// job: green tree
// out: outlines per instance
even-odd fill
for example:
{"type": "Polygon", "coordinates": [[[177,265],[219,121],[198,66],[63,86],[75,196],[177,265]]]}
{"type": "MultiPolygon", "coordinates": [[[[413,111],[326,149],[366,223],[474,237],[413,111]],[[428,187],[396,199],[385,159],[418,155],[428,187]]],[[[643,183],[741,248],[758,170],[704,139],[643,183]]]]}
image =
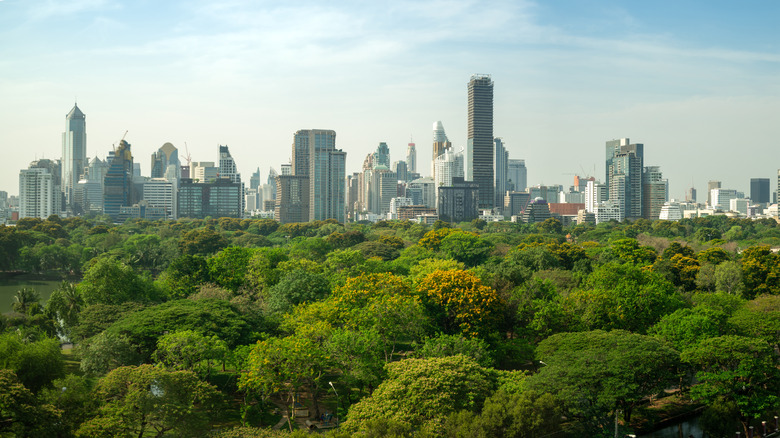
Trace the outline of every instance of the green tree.
{"type": "Polygon", "coordinates": [[[59,341],[51,338],[45,338],[31,342],[27,342],[17,333],[0,334],[0,368],[9,369],[13,371],[26,388],[36,393],[42,388],[49,385],[52,381],[64,375],[64,361],[61,354],[59,341]]]}
{"type": "Polygon", "coordinates": [[[744,290],[744,287],[742,279],[742,271],[740,266],[737,262],[729,261],[725,261],[717,265],[714,272],[715,286],[716,291],[731,294],[741,295],[744,290]]]}
{"type": "Polygon", "coordinates": [[[212,361],[224,363],[228,352],[228,348],[224,341],[215,336],[208,337],[191,330],[180,330],[162,336],[157,343],[157,349],[152,356],[154,360],[168,369],[194,371],[202,376],[210,375],[212,361]]]}
{"type": "Polygon", "coordinates": [[[524,381],[527,388],[555,394],[572,417],[586,424],[593,421],[600,428],[608,428],[612,425],[609,419],[616,410],[622,410],[625,421],[629,422],[634,408],[646,397],[660,392],[677,379],[678,353],[663,342],[653,337],[616,330],[608,332],[597,330],[588,332],[555,334],[541,342],[537,349],[537,358],[543,362],[538,374],[529,377],[524,381]]]}
{"type": "Polygon", "coordinates": [[[40,294],[34,289],[25,287],[17,291],[13,298],[12,307],[13,311],[23,314],[29,314],[30,312],[40,308],[40,294]]]}
{"type": "Polygon", "coordinates": [[[237,247],[229,247],[224,249],[212,257],[208,259],[207,263],[210,277],[213,282],[233,292],[237,292],[246,282],[246,277],[249,270],[249,263],[253,256],[255,251],[254,249],[237,247]]]}
{"type": "Polygon", "coordinates": [[[490,352],[489,346],[486,341],[478,338],[467,338],[460,334],[450,335],[440,334],[432,338],[428,338],[420,345],[415,350],[415,356],[422,358],[427,358],[453,356],[461,354],[470,358],[483,367],[492,367],[494,362],[490,352]]]}
{"type": "Polygon", "coordinates": [[[777,294],[780,289],[780,259],[771,250],[769,246],[758,246],[745,249],[742,254],[742,276],[745,288],[744,293],[748,299],[763,294],[777,294]]]}
{"type": "Polygon", "coordinates": [[[206,228],[202,228],[189,231],[183,235],[179,243],[179,247],[182,254],[199,255],[210,255],[228,246],[228,242],[226,238],[214,230],[206,228]]]}
{"type": "Polygon", "coordinates": [[[263,320],[252,321],[252,326],[247,318],[237,311],[233,305],[223,300],[205,299],[201,300],[177,300],[146,308],[127,315],[113,324],[106,330],[106,334],[116,334],[126,336],[132,344],[137,346],[143,360],[148,360],[156,349],[158,339],[166,333],[181,330],[192,330],[207,336],[216,336],[227,343],[232,348],[237,345],[250,343],[253,339],[252,331],[265,329],[263,320]]]}
{"type": "Polygon", "coordinates": [[[365,430],[372,420],[395,422],[424,430],[433,430],[441,426],[446,418],[451,414],[465,409],[478,410],[495,385],[491,370],[479,366],[475,361],[461,355],[428,359],[409,359],[386,364],[388,376],[370,396],[351,406],[348,418],[342,427],[347,431],[354,434],[365,430]]]}
{"type": "Polygon", "coordinates": [[[96,417],[82,424],[76,435],[81,437],[104,436],[108,434],[112,436],[127,436],[132,435],[141,437],[148,432],[155,433],[159,438],[168,432],[180,437],[205,436],[208,431],[209,418],[219,411],[221,403],[221,395],[216,388],[198,379],[194,373],[186,371],[170,371],[156,368],[151,365],[141,365],[137,367],[123,367],[115,369],[99,382],[94,393],[96,398],[102,402],[96,417]]]}
{"type": "Polygon", "coordinates": [[[186,298],[198,292],[199,287],[210,280],[208,265],[205,258],[198,255],[184,254],[172,261],[158,279],[158,280],[171,298],[186,298]]]}
{"type": "Polygon", "coordinates": [[[0,436],[29,437],[51,436],[55,432],[52,427],[61,417],[61,412],[51,405],[39,403],[35,396],[20,381],[12,370],[0,368],[0,436]]]}
{"type": "Polygon", "coordinates": [[[106,257],[100,257],[85,272],[83,280],[77,287],[86,304],[120,304],[130,301],[145,302],[159,300],[158,293],[151,280],[139,275],[130,267],[112,258],[106,257]]]}
{"type": "Polygon", "coordinates": [[[46,313],[60,322],[60,333],[66,338],[70,339],[70,330],[78,324],[78,316],[84,306],[84,301],[75,284],[65,281],[63,281],[58,289],[54,290],[46,304],[45,309],[46,313]]]}
{"type": "Polygon", "coordinates": [[[51,388],[44,388],[39,395],[39,399],[44,403],[52,406],[61,412],[59,419],[53,426],[57,429],[57,436],[68,437],[73,436],[81,424],[93,417],[98,407],[98,402],[94,397],[92,393],[94,385],[91,378],[71,374],[52,382],[51,388]]]}
{"type": "Polygon", "coordinates": [[[330,291],[330,286],[328,280],[324,275],[300,270],[294,270],[286,275],[280,282],[270,288],[268,294],[268,303],[270,308],[275,311],[281,312],[285,312],[289,310],[294,306],[306,302],[312,302],[322,299],[328,295],[330,291]]]}
{"type": "Polygon", "coordinates": [[[382,380],[385,362],[383,354],[382,336],[373,328],[353,330],[340,328],[334,330],[325,343],[325,349],[331,357],[333,366],[340,374],[340,382],[342,387],[346,389],[347,401],[352,402],[352,388],[358,388],[358,395],[370,394],[382,380]]]}
{"type": "Polygon", "coordinates": [[[681,359],[700,370],[696,375],[698,382],[691,390],[692,399],[700,400],[709,405],[724,401],[734,403],[746,435],[751,421],[768,410],[777,408],[780,403],[780,373],[777,357],[771,346],[762,340],[730,335],[706,339],[688,348],[681,353],[681,359]]]}
{"type": "Polygon", "coordinates": [[[679,351],[686,347],[705,339],[722,335],[727,317],[725,313],[702,307],[698,307],[693,309],[683,308],[661,318],[659,322],[648,330],[649,334],[656,335],[666,340],[679,351]]]}
{"type": "Polygon", "coordinates": [[[502,388],[485,400],[484,406],[481,413],[476,413],[466,410],[448,417],[444,427],[444,436],[455,438],[533,438],[545,436],[555,436],[561,433],[561,411],[560,404],[552,395],[529,390],[521,392],[511,392],[502,388]]]}
{"type": "Polygon", "coordinates": [[[579,315],[589,329],[622,329],[642,333],[657,322],[665,315],[673,312],[684,305],[682,298],[673,285],[652,271],[644,270],[632,264],[609,264],[596,269],[589,277],[583,290],[575,290],[565,299],[566,307],[571,313],[579,315]]]}
{"type": "Polygon", "coordinates": [[[97,376],[102,375],[121,366],[141,364],[141,358],[138,352],[138,346],[133,344],[128,337],[120,334],[103,332],[86,340],[78,346],[81,357],[80,370],[88,375],[97,376]]]}
{"type": "Polygon", "coordinates": [[[481,238],[476,233],[462,232],[455,232],[448,235],[442,239],[440,247],[442,251],[450,257],[464,264],[469,267],[477,266],[485,261],[493,250],[493,244],[481,238]]]}

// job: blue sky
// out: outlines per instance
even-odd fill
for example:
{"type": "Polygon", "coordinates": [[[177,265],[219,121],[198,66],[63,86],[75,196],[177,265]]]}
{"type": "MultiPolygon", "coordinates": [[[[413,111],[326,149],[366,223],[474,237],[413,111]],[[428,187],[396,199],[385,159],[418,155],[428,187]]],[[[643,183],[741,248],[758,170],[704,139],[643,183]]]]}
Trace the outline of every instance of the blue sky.
{"type": "Polygon", "coordinates": [[[258,166],[263,174],[289,160],[293,133],[300,128],[336,129],[338,147],[348,152],[347,172],[358,171],[365,156],[381,141],[389,143],[392,160],[402,159],[410,136],[417,144],[421,172],[429,173],[431,125],[440,119],[456,148],[466,145],[466,85],[472,73],[490,73],[495,81],[494,134],[503,138],[512,158],[526,158],[530,184],[571,184],[571,173],[604,175],[604,141],[625,136],[645,144],[645,164],[659,166],[670,181],[671,197],[681,198],[691,183],[700,190],[700,202],[708,179],[722,179],[724,187],[747,190],[750,177],[775,178],[780,161],[780,2],[672,1],[364,1],[322,2],[218,1],[0,0],[0,144],[3,154],[0,190],[18,193],[18,170],[36,158],[60,158],[64,118],[76,98],[87,117],[88,155],[104,157],[127,129],[134,156],[148,175],[150,154],[168,140],[183,151],[185,141],[194,161],[217,161],[218,143],[228,145],[245,179],[258,166]]]}

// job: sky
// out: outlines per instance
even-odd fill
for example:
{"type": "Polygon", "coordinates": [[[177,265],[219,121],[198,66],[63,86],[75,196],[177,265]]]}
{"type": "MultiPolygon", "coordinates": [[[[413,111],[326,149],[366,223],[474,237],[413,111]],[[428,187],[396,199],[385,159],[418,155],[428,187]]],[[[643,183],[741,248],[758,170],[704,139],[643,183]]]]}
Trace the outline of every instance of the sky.
{"type": "Polygon", "coordinates": [[[404,160],[410,138],[417,144],[418,172],[429,175],[433,124],[440,119],[456,150],[466,146],[467,86],[471,74],[490,74],[494,82],[494,136],[503,138],[511,159],[526,159],[529,184],[571,184],[574,174],[604,179],[605,141],[625,137],[645,147],[645,165],[658,165],[670,184],[670,197],[681,199],[692,185],[703,203],[708,180],[721,180],[723,187],[749,192],[749,178],[769,178],[774,191],[780,159],[780,1],[668,1],[564,0],[556,1],[494,0],[290,1],[234,0],[226,1],[0,0],[0,190],[18,194],[18,171],[37,158],[60,159],[65,117],[76,101],[87,118],[87,156],[104,158],[125,133],[144,175],[150,174],[150,155],[168,141],[197,161],[218,161],[218,145],[228,145],[245,182],[257,167],[265,181],[269,170],[289,161],[294,131],[302,129],[334,129],[337,148],[347,152],[347,173],[360,171],[363,160],[381,142],[388,142],[392,161],[404,160]]]}

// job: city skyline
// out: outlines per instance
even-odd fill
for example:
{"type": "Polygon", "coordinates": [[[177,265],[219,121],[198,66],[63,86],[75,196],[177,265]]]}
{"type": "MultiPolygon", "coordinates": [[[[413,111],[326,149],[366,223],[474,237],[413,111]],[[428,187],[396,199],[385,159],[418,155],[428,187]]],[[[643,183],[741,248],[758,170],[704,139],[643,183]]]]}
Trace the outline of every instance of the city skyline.
{"type": "Polygon", "coordinates": [[[610,2],[564,2],[554,5],[512,1],[494,3],[488,9],[475,2],[404,2],[374,6],[343,2],[328,6],[312,3],[281,6],[236,2],[229,5],[201,2],[152,5],[93,0],[64,4],[0,1],[0,39],[15,43],[0,46],[0,94],[4,102],[0,115],[6,124],[0,132],[0,145],[6,150],[0,189],[18,195],[18,172],[38,158],[61,159],[62,121],[75,100],[87,116],[87,157],[104,159],[126,130],[146,176],[151,174],[147,157],[168,141],[184,153],[185,141],[194,160],[213,160],[216,145],[228,144],[241,173],[248,175],[259,166],[263,173],[289,162],[290,134],[302,128],[332,129],[339,133],[339,148],[347,153],[346,173],[358,171],[364,156],[385,141],[396,160],[402,157],[411,136],[416,144],[423,175],[429,166],[433,121],[442,120],[455,151],[466,147],[467,83],[472,73],[489,73],[495,83],[493,136],[502,138],[511,159],[525,159],[529,184],[570,184],[570,173],[598,177],[605,172],[602,152],[606,140],[628,137],[647,146],[645,163],[659,166],[670,183],[670,197],[681,199],[691,183],[703,193],[708,180],[721,180],[724,187],[748,192],[750,178],[773,178],[780,165],[774,152],[780,132],[774,121],[780,110],[778,31],[772,27],[780,6],[767,2],[731,6],[697,2],[639,5],[610,2]]]}

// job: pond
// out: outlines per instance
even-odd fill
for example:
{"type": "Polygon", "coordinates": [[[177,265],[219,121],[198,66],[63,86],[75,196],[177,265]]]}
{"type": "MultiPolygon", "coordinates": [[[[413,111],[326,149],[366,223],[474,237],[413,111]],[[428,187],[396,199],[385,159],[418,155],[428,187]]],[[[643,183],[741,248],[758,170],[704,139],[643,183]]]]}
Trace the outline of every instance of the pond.
{"type": "Polygon", "coordinates": [[[0,275],[0,313],[7,313],[12,311],[12,305],[15,294],[20,289],[25,287],[35,289],[39,294],[41,298],[41,306],[45,305],[52,292],[58,288],[63,279],[59,279],[49,276],[43,276],[31,274],[24,274],[14,276],[0,275]]]}
{"type": "Polygon", "coordinates": [[[695,417],[688,420],[656,431],[651,433],[639,435],[639,438],[677,438],[682,437],[687,438],[691,437],[698,438],[702,438],[709,435],[704,435],[704,434],[699,425],[699,417],[695,417]]]}

